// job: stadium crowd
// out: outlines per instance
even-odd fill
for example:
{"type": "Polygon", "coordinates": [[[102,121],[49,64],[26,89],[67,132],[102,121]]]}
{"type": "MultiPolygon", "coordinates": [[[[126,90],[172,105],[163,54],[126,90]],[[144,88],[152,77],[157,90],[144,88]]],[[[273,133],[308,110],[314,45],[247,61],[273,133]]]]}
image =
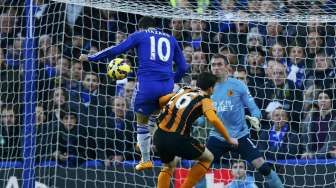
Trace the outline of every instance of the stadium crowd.
{"type": "MultiPolygon", "coordinates": [[[[263,115],[261,127],[261,132],[251,128],[251,135],[259,149],[265,153],[266,159],[272,160],[293,159],[336,158],[336,111],[335,88],[336,84],[335,55],[335,24],[319,22],[298,23],[294,22],[261,22],[225,21],[221,22],[200,20],[164,19],[156,19],[164,31],[176,37],[179,42],[190,68],[182,83],[176,84],[176,88],[195,83],[195,75],[201,72],[210,70],[212,56],[218,53],[225,56],[231,68],[230,74],[247,85],[263,115]]],[[[130,51],[123,56],[134,68],[127,80],[114,81],[106,77],[106,63],[82,63],[77,60],[81,53],[94,53],[105,48],[119,43],[136,30],[137,20],[142,16],[131,14],[104,10],[43,0],[34,0],[34,46],[36,69],[35,85],[37,90],[36,119],[36,162],[56,160],[63,166],[77,166],[88,160],[102,160],[107,167],[114,161],[139,160],[140,156],[135,146],[136,142],[134,114],[132,110],[132,96],[136,87],[136,52],[130,51]]],[[[9,0],[0,2],[0,89],[1,118],[0,123],[0,161],[17,160],[22,160],[24,102],[23,98],[25,81],[23,77],[25,57],[26,15],[24,11],[24,1],[14,1],[9,0]]],[[[298,13],[297,1],[245,0],[208,1],[208,8],[219,10],[224,13],[232,11],[242,15],[255,11],[266,12],[298,13]]],[[[331,7],[325,5],[330,1],[313,1],[304,5],[306,10],[327,13],[331,7]]],[[[210,126],[206,123],[198,122],[199,126],[192,133],[202,140],[206,139],[210,126]]],[[[176,7],[175,1],[166,2],[176,7]]],[[[185,0],[182,3],[192,3],[185,0]]]]}

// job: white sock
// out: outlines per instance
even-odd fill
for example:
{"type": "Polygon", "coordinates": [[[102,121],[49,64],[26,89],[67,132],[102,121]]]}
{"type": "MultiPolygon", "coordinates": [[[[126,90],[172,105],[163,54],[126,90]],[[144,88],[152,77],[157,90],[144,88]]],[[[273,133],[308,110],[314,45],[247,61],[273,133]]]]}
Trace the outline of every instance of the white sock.
{"type": "Polygon", "coordinates": [[[139,145],[142,157],[142,160],[145,162],[150,160],[150,152],[151,136],[150,132],[148,128],[148,126],[141,124],[137,124],[137,141],[139,145]]]}
{"type": "Polygon", "coordinates": [[[157,115],[152,115],[149,117],[148,126],[151,136],[153,136],[153,135],[157,128],[156,119],[157,119],[157,115]]]}

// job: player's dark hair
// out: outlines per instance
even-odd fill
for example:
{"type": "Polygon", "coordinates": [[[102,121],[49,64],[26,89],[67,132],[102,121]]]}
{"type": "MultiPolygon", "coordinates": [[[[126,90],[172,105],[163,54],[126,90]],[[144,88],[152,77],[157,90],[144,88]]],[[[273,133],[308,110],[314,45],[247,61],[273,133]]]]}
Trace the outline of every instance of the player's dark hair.
{"type": "Polygon", "coordinates": [[[214,87],[218,79],[216,76],[211,73],[207,72],[202,72],[204,73],[200,73],[197,79],[197,81],[196,86],[203,90],[204,91],[208,90],[209,88],[214,87]]]}
{"type": "Polygon", "coordinates": [[[145,16],[141,18],[140,19],[138,23],[138,27],[141,29],[147,29],[153,27],[153,28],[156,27],[156,23],[155,25],[156,22],[154,18],[149,16],[145,16]]]}

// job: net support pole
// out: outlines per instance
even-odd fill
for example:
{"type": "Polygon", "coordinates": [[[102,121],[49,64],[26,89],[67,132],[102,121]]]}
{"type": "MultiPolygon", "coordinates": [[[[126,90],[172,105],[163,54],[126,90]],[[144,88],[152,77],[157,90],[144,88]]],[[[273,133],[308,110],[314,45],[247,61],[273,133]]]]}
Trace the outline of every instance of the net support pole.
{"type": "Polygon", "coordinates": [[[25,58],[24,69],[24,96],[23,100],[24,106],[23,145],[23,184],[22,188],[35,188],[35,125],[35,113],[36,97],[35,74],[36,69],[35,66],[34,50],[33,25],[34,22],[33,17],[33,0],[25,0],[26,33],[26,36],[24,44],[24,54],[25,58]]]}

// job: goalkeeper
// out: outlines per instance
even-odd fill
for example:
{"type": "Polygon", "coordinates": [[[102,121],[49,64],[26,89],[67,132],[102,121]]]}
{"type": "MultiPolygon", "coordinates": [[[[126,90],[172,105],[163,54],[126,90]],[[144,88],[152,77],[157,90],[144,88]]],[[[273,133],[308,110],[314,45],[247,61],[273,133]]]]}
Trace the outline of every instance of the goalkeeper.
{"type": "Polygon", "coordinates": [[[228,70],[229,66],[226,57],[216,54],[211,58],[211,70],[219,79],[214,89],[212,97],[218,116],[225,125],[231,137],[238,139],[238,147],[233,149],[230,145],[217,130],[213,129],[210,132],[209,138],[206,145],[209,150],[214,154],[214,163],[219,165],[221,156],[228,151],[232,151],[241,155],[243,159],[249,162],[264,176],[269,186],[273,188],[282,188],[283,186],[279,177],[264,160],[260,152],[249,138],[249,130],[245,118],[250,121],[251,125],[258,129],[259,129],[259,120],[261,113],[249,92],[247,86],[237,79],[229,77],[228,70]],[[244,108],[247,107],[253,116],[245,116],[244,108]]]}

